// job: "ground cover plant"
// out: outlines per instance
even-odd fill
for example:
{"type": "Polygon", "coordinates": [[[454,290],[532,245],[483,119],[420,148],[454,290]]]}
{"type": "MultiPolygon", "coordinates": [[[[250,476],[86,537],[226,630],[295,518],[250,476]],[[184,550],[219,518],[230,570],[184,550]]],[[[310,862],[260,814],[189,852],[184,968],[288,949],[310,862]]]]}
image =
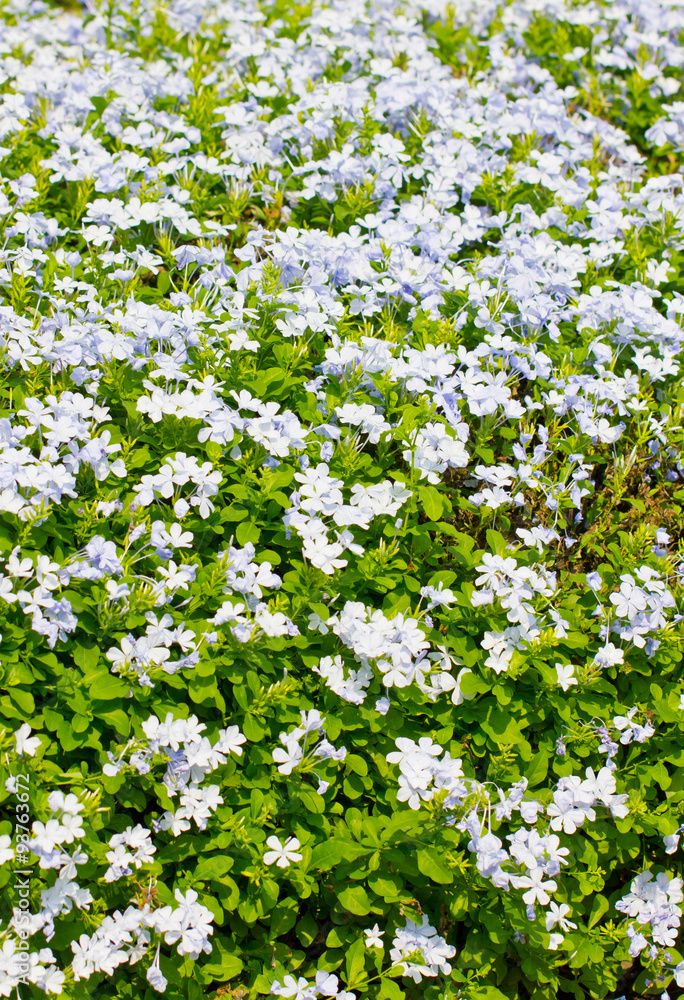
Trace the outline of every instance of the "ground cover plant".
{"type": "Polygon", "coordinates": [[[0,0],[0,996],[129,999],[280,996],[291,1000],[523,1000],[677,996],[684,987],[680,834],[684,829],[683,533],[684,95],[684,10],[676,0],[457,0],[288,3],[283,0],[88,0],[87,4],[0,0]]]}

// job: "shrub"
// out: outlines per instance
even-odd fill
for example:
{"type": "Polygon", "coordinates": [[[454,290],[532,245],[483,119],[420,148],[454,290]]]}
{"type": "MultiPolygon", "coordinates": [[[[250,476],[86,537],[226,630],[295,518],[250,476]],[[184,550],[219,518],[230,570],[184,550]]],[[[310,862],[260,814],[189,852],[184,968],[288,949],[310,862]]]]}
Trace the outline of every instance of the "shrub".
{"type": "Polygon", "coordinates": [[[682,635],[682,263],[684,215],[681,12],[674,0],[507,5],[380,0],[309,5],[235,0],[88,0],[86,6],[2,0],[0,45],[1,649],[0,995],[73,998],[337,997],[341,1000],[491,1000],[663,996],[671,981],[684,988],[684,958],[676,946],[683,900],[679,838],[684,829],[682,635]]]}

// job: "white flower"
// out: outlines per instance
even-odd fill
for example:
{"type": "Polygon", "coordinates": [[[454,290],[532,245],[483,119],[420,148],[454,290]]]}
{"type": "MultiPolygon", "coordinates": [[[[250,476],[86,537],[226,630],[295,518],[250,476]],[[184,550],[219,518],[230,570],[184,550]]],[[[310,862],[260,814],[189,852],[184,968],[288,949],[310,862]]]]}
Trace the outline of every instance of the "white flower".
{"type": "Polygon", "coordinates": [[[329,629],[325,620],[320,617],[317,613],[313,613],[308,616],[308,630],[316,630],[324,635],[328,633],[329,629]]]}
{"type": "Polygon", "coordinates": [[[21,757],[25,753],[29,756],[33,757],[41,745],[41,739],[38,737],[30,737],[31,729],[28,723],[24,723],[15,733],[16,747],[17,754],[21,757]]]}
{"type": "Polygon", "coordinates": [[[281,734],[280,738],[286,749],[277,748],[272,752],[273,760],[278,766],[279,773],[289,776],[302,760],[303,756],[303,751],[296,738],[291,735],[281,734]]]}
{"type": "Polygon", "coordinates": [[[545,916],[545,921],[547,932],[553,929],[556,925],[560,925],[561,929],[566,932],[570,929],[576,929],[577,925],[566,918],[572,913],[570,906],[564,903],[558,904],[553,901],[549,902],[549,908],[545,916]]]}
{"type": "Polygon", "coordinates": [[[160,966],[152,964],[148,969],[146,977],[151,986],[156,990],[161,993],[165,992],[168,982],[161,971],[160,966]]]}
{"type": "Polygon", "coordinates": [[[678,829],[672,834],[663,836],[663,841],[664,849],[666,854],[672,854],[676,852],[680,841],[680,833],[678,829]]]}
{"type": "Polygon", "coordinates": [[[297,980],[292,975],[285,975],[282,986],[278,980],[274,982],[271,987],[271,993],[295,1000],[314,1000],[316,993],[305,978],[301,977],[297,980]]]}
{"type": "Polygon", "coordinates": [[[678,963],[678,965],[673,969],[674,977],[676,982],[679,987],[684,987],[684,959],[678,963]]]}
{"type": "Polygon", "coordinates": [[[239,730],[238,726],[231,726],[219,732],[219,740],[215,747],[215,749],[222,753],[227,753],[232,752],[239,756],[242,756],[242,744],[246,743],[246,738],[239,730]]]}
{"type": "Polygon", "coordinates": [[[11,846],[12,842],[12,837],[9,835],[0,835],[0,865],[2,865],[6,862],[14,859],[15,853],[11,846]]]}
{"type": "Polygon", "coordinates": [[[160,945],[158,945],[154,961],[147,971],[146,978],[152,987],[159,992],[165,992],[168,982],[162,973],[159,964],[160,945]]]}
{"type": "Polygon", "coordinates": [[[622,649],[618,648],[611,642],[607,642],[603,648],[595,655],[593,662],[600,667],[606,667],[618,664],[624,662],[624,653],[622,649]]]}
{"type": "Polygon", "coordinates": [[[377,922],[371,929],[364,929],[363,933],[366,937],[366,947],[370,948],[375,947],[381,949],[383,948],[382,936],[383,936],[385,932],[380,930],[377,922]]]}
{"type": "Polygon", "coordinates": [[[404,975],[411,977],[416,984],[420,983],[423,977],[435,977],[440,972],[445,975],[449,975],[451,971],[449,960],[455,956],[456,950],[454,946],[448,944],[429,923],[427,916],[423,915],[421,926],[408,919],[405,928],[397,928],[390,953],[392,964],[402,963],[404,975]],[[412,957],[403,961],[408,956],[412,957]]]}
{"type": "Polygon", "coordinates": [[[272,850],[265,852],[263,860],[266,865],[273,865],[274,863],[280,868],[284,868],[289,866],[291,862],[295,862],[301,860],[302,856],[298,851],[300,844],[299,839],[290,837],[283,845],[277,837],[272,836],[267,839],[266,844],[272,850]]]}
{"type": "Polygon", "coordinates": [[[545,907],[550,901],[549,894],[557,889],[557,883],[553,880],[543,881],[546,872],[540,867],[534,867],[524,876],[511,876],[511,882],[515,888],[522,888],[528,890],[523,895],[523,900],[528,906],[538,902],[545,907]]]}
{"type": "Polygon", "coordinates": [[[574,676],[574,668],[572,664],[566,664],[556,663],[555,666],[558,682],[564,692],[568,690],[571,685],[578,683],[576,678],[574,676]]]}
{"type": "Polygon", "coordinates": [[[112,234],[108,227],[104,226],[91,225],[84,229],[83,236],[86,241],[92,243],[94,246],[98,247],[112,239],[112,234]]]}

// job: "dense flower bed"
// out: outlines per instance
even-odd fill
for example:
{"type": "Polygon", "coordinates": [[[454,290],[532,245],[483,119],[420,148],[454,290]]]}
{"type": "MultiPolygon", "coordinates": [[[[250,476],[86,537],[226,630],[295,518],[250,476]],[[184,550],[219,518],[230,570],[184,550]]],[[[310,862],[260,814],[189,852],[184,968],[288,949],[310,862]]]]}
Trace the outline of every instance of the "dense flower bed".
{"type": "Polygon", "coordinates": [[[683,519],[682,263],[684,259],[684,10],[678,0],[457,0],[337,0],[309,3],[254,0],[87,0],[87,4],[0,0],[0,756],[0,996],[91,998],[205,997],[370,1000],[657,997],[684,986],[680,833],[684,830],[683,519]]]}

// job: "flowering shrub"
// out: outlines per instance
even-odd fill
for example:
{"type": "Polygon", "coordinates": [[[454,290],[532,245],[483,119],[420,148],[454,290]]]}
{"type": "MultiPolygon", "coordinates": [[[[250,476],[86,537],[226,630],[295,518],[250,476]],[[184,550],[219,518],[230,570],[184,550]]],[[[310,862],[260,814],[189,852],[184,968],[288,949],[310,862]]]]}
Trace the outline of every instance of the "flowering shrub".
{"type": "Polygon", "coordinates": [[[684,306],[684,17],[679,0],[327,1],[308,4],[246,0],[66,0],[0,0],[0,771],[0,996],[132,999],[283,996],[287,1000],[536,1000],[662,996],[684,986],[680,836],[684,828],[683,755],[684,395],[680,375],[684,306]]]}

